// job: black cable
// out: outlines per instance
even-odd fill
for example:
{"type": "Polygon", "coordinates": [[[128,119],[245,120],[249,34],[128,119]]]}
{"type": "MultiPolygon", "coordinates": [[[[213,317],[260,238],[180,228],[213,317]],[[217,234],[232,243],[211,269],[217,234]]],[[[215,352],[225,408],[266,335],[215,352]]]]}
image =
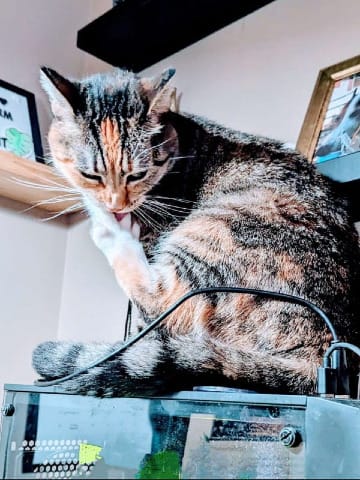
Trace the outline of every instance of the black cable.
{"type": "Polygon", "coordinates": [[[282,293],[256,289],[252,288],[234,287],[209,287],[190,291],[182,297],[158,317],[139,333],[130,339],[119,348],[99,359],[89,364],[88,366],[63,377],[50,381],[44,381],[40,380],[35,382],[35,385],[46,387],[56,385],[73,378],[81,374],[86,372],[90,369],[112,359],[140,340],[157,326],[183,303],[194,296],[202,294],[213,293],[238,293],[256,295],[277,300],[301,305],[308,308],[320,316],[327,326],[331,333],[333,338],[332,344],[336,344],[339,340],[333,325],[323,310],[311,302],[299,297],[293,295],[282,293]]]}
{"type": "MultiPolygon", "coordinates": [[[[348,342],[333,342],[327,349],[323,357],[322,365],[317,368],[317,393],[321,396],[335,396],[337,395],[350,397],[352,389],[350,379],[349,371],[346,365],[346,359],[344,349],[348,349],[360,357],[360,348],[348,342]]],[[[359,389],[360,385],[358,382],[358,389],[357,398],[359,398],[359,389]]]]}
{"type": "Polygon", "coordinates": [[[359,358],[360,356],[360,348],[350,343],[346,342],[337,342],[329,346],[325,353],[323,357],[323,367],[328,368],[330,365],[330,355],[336,350],[343,349],[347,349],[351,351],[357,355],[359,358]]]}
{"type": "Polygon", "coordinates": [[[131,330],[132,310],[132,303],[130,299],[128,302],[128,305],[126,317],[124,329],[124,341],[127,341],[130,335],[131,330]]]}

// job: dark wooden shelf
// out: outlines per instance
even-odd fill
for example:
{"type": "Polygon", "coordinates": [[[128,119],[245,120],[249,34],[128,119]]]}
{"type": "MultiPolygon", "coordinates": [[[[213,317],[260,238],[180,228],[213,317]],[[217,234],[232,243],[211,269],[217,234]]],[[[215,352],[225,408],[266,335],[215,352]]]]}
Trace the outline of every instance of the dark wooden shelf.
{"type": "Polygon", "coordinates": [[[126,68],[138,72],[169,56],[237,20],[270,3],[275,0],[123,0],[109,11],[80,30],[77,39],[77,47],[115,66],[126,68]]]}

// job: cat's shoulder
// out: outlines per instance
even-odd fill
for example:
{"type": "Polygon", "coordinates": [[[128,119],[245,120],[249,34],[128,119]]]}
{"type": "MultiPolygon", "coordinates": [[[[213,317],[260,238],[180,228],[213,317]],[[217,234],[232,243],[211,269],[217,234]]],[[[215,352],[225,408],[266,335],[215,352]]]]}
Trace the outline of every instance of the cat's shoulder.
{"type": "Polygon", "coordinates": [[[294,147],[289,143],[253,133],[249,133],[239,130],[227,127],[204,116],[186,112],[181,112],[181,115],[190,120],[202,128],[211,135],[223,137],[225,139],[237,143],[257,144],[262,146],[271,147],[277,150],[281,150],[289,152],[289,154],[293,153],[297,153],[294,147]]]}

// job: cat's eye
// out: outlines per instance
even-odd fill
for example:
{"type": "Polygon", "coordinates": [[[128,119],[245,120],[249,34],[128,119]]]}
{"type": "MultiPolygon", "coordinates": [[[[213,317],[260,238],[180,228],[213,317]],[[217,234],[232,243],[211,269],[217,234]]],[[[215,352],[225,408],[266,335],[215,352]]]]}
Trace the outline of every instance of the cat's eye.
{"type": "Polygon", "coordinates": [[[145,169],[144,171],[143,171],[133,174],[128,175],[126,179],[127,183],[134,182],[142,179],[146,176],[147,172],[145,169]]]}
{"type": "Polygon", "coordinates": [[[102,180],[101,176],[87,173],[88,172],[80,171],[81,175],[88,179],[96,181],[100,183],[102,180]]]}

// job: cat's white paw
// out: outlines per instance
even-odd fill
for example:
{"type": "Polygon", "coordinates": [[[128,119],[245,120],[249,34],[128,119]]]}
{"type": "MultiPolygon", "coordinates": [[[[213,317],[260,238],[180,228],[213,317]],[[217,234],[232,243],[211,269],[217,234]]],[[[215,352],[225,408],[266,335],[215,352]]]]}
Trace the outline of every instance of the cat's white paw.
{"type": "Polygon", "coordinates": [[[116,221],[112,214],[107,214],[107,212],[101,212],[101,214],[97,215],[92,218],[92,224],[90,234],[95,244],[102,252],[110,263],[113,264],[114,260],[123,250],[124,244],[126,244],[138,241],[139,231],[139,225],[132,221],[131,214],[126,215],[120,222],[116,221]]]}
{"type": "Polygon", "coordinates": [[[110,228],[102,223],[93,221],[90,232],[91,237],[95,244],[99,249],[106,257],[110,261],[114,254],[116,250],[117,236],[115,232],[110,228]]]}

